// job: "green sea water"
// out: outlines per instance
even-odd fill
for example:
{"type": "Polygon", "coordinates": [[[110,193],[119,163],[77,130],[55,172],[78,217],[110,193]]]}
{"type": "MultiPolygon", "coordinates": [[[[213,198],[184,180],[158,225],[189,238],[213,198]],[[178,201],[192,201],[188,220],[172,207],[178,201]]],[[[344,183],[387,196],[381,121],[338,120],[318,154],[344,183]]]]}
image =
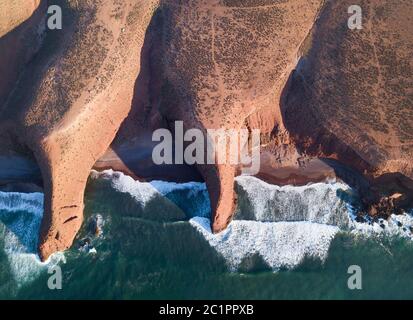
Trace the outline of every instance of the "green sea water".
{"type": "MultiPolygon", "coordinates": [[[[322,262],[313,258],[306,258],[293,269],[270,270],[258,260],[235,272],[229,271],[226,261],[185,219],[178,218],[169,211],[174,210],[154,201],[145,213],[126,196],[109,188],[103,183],[94,182],[89,184],[86,195],[85,223],[72,248],[65,253],[65,262],[59,264],[63,273],[62,290],[50,290],[47,285],[49,276],[45,267],[31,280],[19,284],[5,250],[0,250],[0,299],[7,299],[409,299],[413,298],[413,242],[409,239],[382,236],[372,237],[357,236],[346,232],[339,232],[331,243],[326,260],[322,262]],[[350,276],[347,272],[350,265],[359,265],[362,270],[362,290],[350,290],[346,284],[350,276]],[[98,213],[104,218],[103,235],[99,237],[92,235],[87,221],[98,213]],[[85,238],[89,238],[97,253],[80,250],[85,238]]],[[[0,234],[0,247],[4,247],[4,232],[8,222],[3,216],[3,230],[0,234]]]]}

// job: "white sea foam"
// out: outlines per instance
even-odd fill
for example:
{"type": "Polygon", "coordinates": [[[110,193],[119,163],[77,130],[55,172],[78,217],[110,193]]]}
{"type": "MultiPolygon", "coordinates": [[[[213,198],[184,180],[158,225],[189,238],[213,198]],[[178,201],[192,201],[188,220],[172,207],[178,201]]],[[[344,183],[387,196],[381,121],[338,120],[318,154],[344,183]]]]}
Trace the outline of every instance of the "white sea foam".
{"type": "Polygon", "coordinates": [[[288,268],[293,268],[302,262],[305,257],[317,258],[323,261],[326,259],[330,244],[339,229],[338,227],[319,224],[308,222],[267,222],[245,221],[233,221],[225,231],[215,235],[211,233],[210,219],[197,217],[191,219],[190,223],[202,234],[212,247],[224,257],[230,270],[236,271],[245,259],[254,255],[259,255],[270,269],[276,270],[283,267],[288,268]]]}
{"type": "Polygon", "coordinates": [[[139,182],[121,173],[108,170],[101,173],[94,172],[92,177],[110,180],[112,188],[118,191],[129,194],[141,205],[147,204],[155,199],[160,202],[162,197],[178,193],[180,198],[171,198],[178,205],[193,202],[197,202],[196,210],[193,214],[194,218],[189,221],[217,251],[224,256],[231,270],[236,270],[244,260],[252,255],[259,255],[270,268],[277,269],[283,266],[290,268],[297,265],[306,257],[318,258],[323,261],[327,254],[330,243],[339,229],[336,225],[348,225],[349,219],[345,202],[337,196],[338,191],[348,191],[349,187],[340,183],[325,184],[321,183],[300,187],[287,186],[283,187],[273,186],[253,177],[237,177],[238,191],[241,195],[245,210],[251,209],[251,212],[238,212],[236,219],[231,223],[226,231],[217,235],[212,234],[210,228],[210,213],[207,189],[204,183],[185,183],[181,184],[156,181],[149,183],[139,182]],[[255,221],[244,220],[246,216],[255,221]],[[287,222],[282,220],[292,220],[297,222],[287,222]],[[179,195],[178,191],[185,191],[179,195]]]}
{"type": "Polygon", "coordinates": [[[370,219],[368,222],[357,222],[355,219],[351,221],[350,232],[355,235],[359,235],[371,237],[374,236],[394,236],[408,238],[413,240],[413,212],[411,212],[398,215],[392,214],[388,220],[380,219],[378,221],[374,221],[370,219]]]}
{"type": "Polygon", "coordinates": [[[0,192],[0,233],[4,243],[4,251],[6,254],[9,262],[10,268],[18,286],[33,280],[46,268],[59,262],[65,258],[62,253],[54,254],[47,262],[42,263],[37,254],[37,248],[39,228],[43,214],[43,194],[39,193],[23,194],[25,193],[8,193],[0,192]]]}
{"type": "MultiPolygon", "coordinates": [[[[143,208],[148,207],[150,203],[158,202],[158,209],[162,209],[162,205],[170,210],[172,204],[178,211],[184,211],[187,216],[198,216],[209,217],[210,213],[210,206],[208,194],[205,184],[197,182],[177,183],[161,181],[141,182],[135,180],[129,176],[122,173],[111,170],[107,170],[102,172],[92,171],[91,177],[95,179],[101,179],[110,181],[111,187],[120,192],[128,194],[143,208]]],[[[153,211],[151,214],[154,215],[153,211]]]]}
{"type": "Polygon", "coordinates": [[[178,205],[197,202],[190,223],[209,243],[213,248],[225,258],[230,269],[235,270],[241,265],[243,260],[254,255],[259,255],[270,268],[277,269],[283,266],[289,268],[296,266],[306,257],[319,258],[322,262],[326,258],[331,241],[340,229],[363,235],[394,234],[405,236],[411,236],[410,228],[413,224],[413,218],[407,214],[400,216],[393,215],[390,220],[382,223],[359,223],[355,221],[353,203],[355,194],[349,186],[341,182],[332,181],[330,182],[309,184],[305,186],[280,186],[272,185],[254,177],[240,176],[236,178],[236,187],[238,195],[238,207],[235,218],[224,232],[214,235],[210,228],[210,215],[207,189],[204,183],[187,183],[181,184],[156,181],[149,183],[138,182],[122,173],[109,170],[102,173],[94,172],[95,178],[102,178],[111,181],[111,186],[118,191],[130,194],[137,202],[144,206],[153,201],[158,201],[167,195],[178,205]],[[178,193],[178,197],[170,197],[170,195],[178,193]],[[403,229],[397,221],[403,222],[403,229]],[[385,225],[384,230],[380,225],[385,225]]]}
{"type": "MultiPolygon", "coordinates": [[[[160,181],[154,181],[149,183],[139,182],[119,172],[109,170],[101,173],[92,172],[92,178],[109,182],[110,187],[121,193],[129,195],[139,210],[147,208],[147,214],[154,214],[153,207],[156,203],[158,209],[168,211],[170,207],[164,207],[171,203],[190,214],[185,215],[190,218],[190,223],[226,261],[230,270],[237,270],[247,258],[259,256],[266,265],[275,270],[282,267],[293,268],[302,262],[305,257],[317,258],[322,261],[326,259],[331,241],[340,229],[363,235],[391,234],[412,237],[411,230],[413,223],[412,215],[408,214],[397,216],[393,215],[389,220],[369,224],[356,222],[349,200],[353,193],[347,185],[338,182],[318,183],[300,187],[286,186],[281,187],[268,184],[256,178],[241,176],[236,179],[239,207],[236,217],[225,231],[215,235],[210,231],[210,208],[207,190],[205,184],[192,182],[179,184],[160,181]]],[[[7,255],[12,273],[19,284],[35,279],[46,267],[65,259],[63,254],[54,255],[47,263],[41,263],[36,254],[39,228],[43,211],[43,195],[39,193],[27,194],[0,192],[0,234],[0,239],[4,239],[4,250],[7,255]]]]}
{"type": "Polygon", "coordinates": [[[0,210],[4,210],[10,212],[14,212],[25,211],[30,213],[36,216],[42,216],[43,206],[43,197],[44,197],[42,193],[12,193],[0,192],[0,210]]]}
{"type": "Polygon", "coordinates": [[[305,221],[338,226],[342,228],[348,227],[350,222],[350,207],[345,198],[351,196],[351,188],[346,184],[339,182],[309,184],[304,186],[283,186],[271,185],[255,177],[241,176],[236,179],[236,184],[239,201],[237,215],[237,219],[272,222],[289,221],[305,221]]]}
{"type": "Polygon", "coordinates": [[[127,175],[126,175],[121,172],[111,170],[107,170],[100,172],[93,170],[91,176],[94,180],[98,178],[112,181],[111,182],[113,187],[119,191],[123,192],[127,192],[135,196],[138,201],[148,201],[152,196],[160,194],[165,195],[172,192],[180,190],[184,190],[189,192],[188,196],[191,196],[191,193],[195,193],[198,191],[204,191],[206,188],[204,183],[196,182],[179,183],[160,181],[155,180],[150,182],[140,182],[127,175]]]}

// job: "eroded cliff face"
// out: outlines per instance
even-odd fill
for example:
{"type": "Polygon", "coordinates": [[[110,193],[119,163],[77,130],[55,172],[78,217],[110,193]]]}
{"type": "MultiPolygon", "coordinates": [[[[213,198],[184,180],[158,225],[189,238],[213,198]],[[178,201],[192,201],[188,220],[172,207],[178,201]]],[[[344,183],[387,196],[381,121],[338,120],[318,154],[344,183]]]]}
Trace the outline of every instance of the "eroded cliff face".
{"type": "MultiPolygon", "coordinates": [[[[278,103],[283,85],[296,62],[298,49],[314,23],[321,1],[294,0],[290,1],[222,1],[218,0],[176,1],[163,0],[161,4],[162,16],[162,74],[168,89],[164,91],[161,113],[168,121],[183,120],[186,128],[237,130],[247,126],[251,129],[260,128],[264,134],[270,132],[277,124],[282,126],[282,120],[278,103]]],[[[206,181],[211,200],[213,220],[212,228],[215,233],[227,227],[234,211],[234,193],[233,188],[235,172],[235,167],[228,164],[220,165],[199,165],[198,169],[206,181]]]]}
{"type": "Polygon", "coordinates": [[[44,30],[42,27],[45,17],[45,1],[35,0],[30,1],[14,0],[2,0],[0,3],[0,49],[0,112],[1,107],[8,97],[14,86],[24,65],[27,64],[39,48],[42,38],[42,34],[44,30]]]}
{"type": "Polygon", "coordinates": [[[0,6],[1,10],[0,13],[0,37],[2,37],[12,30],[26,21],[30,18],[41,2],[41,0],[0,0],[0,6]]]}
{"type": "Polygon", "coordinates": [[[362,30],[350,30],[347,26],[348,15],[347,8],[354,3],[350,1],[329,1],[324,8],[309,40],[309,50],[300,62],[289,83],[287,93],[282,105],[283,116],[287,129],[301,153],[316,157],[332,158],[357,169],[370,180],[371,188],[364,191],[366,204],[372,206],[369,211],[374,215],[387,210],[382,202],[405,208],[412,205],[413,151],[413,89],[412,68],[413,46],[413,25],[411,21],[413,9],[409,1],[391,1],[365,0],[358,3],[362,10],[362,30]]]}
{"type": "Polygon", "coordinates": [[[15,144],[33,154],[41,168],[45,194],[45,212],[41,230],[39,253],[44,261],[54,252],[70,247],[83,221],[83,194],[91,168],[115,168],[139,178],[142,171],[154,171],[148,177],[180,181],[205,179],[210,194],[213,232],[220,232],[230,221],[235,209],[234,180],[239,168],[229,164],[186,166],[170,168],[154,167],[151,157],[153,131],[158,128],[173,129],[174,121],[183,120],[184,129],[257,129],[261,131],[262,159],[267,159],[261,177],[284,183],[304,183],[322,180],[335,174],[360,189],[371,214],[383,214],[412,205],[412,137],[413,133],[411,60],[412,54],[411,5],[406,1],[362,0],[363,30],[347,29],[349,1],[267,0],[105,0],[93,1],[55,0],[47,4],[57,4],[63,8],[63,30],[47,30],[38,51],[29,50],[20,39],[44,27],[45,1],[25,2],[26,22],[1,22],[0,70],[7,70],[8,85],[0,84],[0,154],[15,144]],[[23,52],[25,57],[14,60],[13,51],[23,52]],[[361,183],[357,175],[367,177],[368,183],[361,183]]]}
{"type": "Polygon", "coordinates": [[[156,5],[156,1],[50,1],[61,6],[63,11],[64,30],[49,30],[41,49],[35,58],[26,67],[13,95],[4,107],[3,115],[14,123],[13,131],[20,141],[32,150],[41,168],[44,183],[45,201],[45,211],[42,223],[39,250],[41,258],[45,260],[54,252],[67,249],[71,244],[82,223],[83,209],[83,196],[86,182],[93,164],[107,149],[114,137],[121,123],[130,110],[135,81],[140,67],[140,52],[143,44],[146,29],[156,5]]]}

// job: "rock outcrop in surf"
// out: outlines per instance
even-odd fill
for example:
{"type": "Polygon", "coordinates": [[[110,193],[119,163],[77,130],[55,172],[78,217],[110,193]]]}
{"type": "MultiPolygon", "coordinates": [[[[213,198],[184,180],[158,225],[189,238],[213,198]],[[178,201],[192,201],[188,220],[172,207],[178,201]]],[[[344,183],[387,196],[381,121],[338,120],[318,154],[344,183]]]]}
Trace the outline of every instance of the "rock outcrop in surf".
{"type": "Polygon", "coordinates": [[[45,212],[42,223],[39,247],[40,257],[45,261],[53,252],[68,249],[81,226],[83,218],[83,194],[91,168],[98,158],[105,152],[130,109],[135,80],[140,68],[140,58],[139,53],[142,47],[146,28],[150,21],[156,1],[114,1],[81,2],[75,1],[48,1],[62,6],[64,27],[61,31],[49,31],[37,55],[26,66],[3,108],[2,121],[13,124],[11,133],[33,153],[42,171],[45,195],[45,212]]]}
{"type": "MultiPolygon", "coordinates": [[[[368,0],[357,2],[363,10],[362,30],[351,30],[346,27],[348,17],[347,10],[353,3],[349,1],[328,1],[324,7],[308,41],[308,50],[290,79],[285,97],[282,101],[282,110],[285,124],[290,136],[300,153],[315,157],[335,159],[363,174],[368,181],[368,188],[359,188],[366,206],[371,215],[387,217],[391,211],[407,210],[413,206],[413,163],[411,159],[413,155],[413,91],[412,72],[413,40],[411,19],[413,8],[407,1],[389,1],[368,0]]],[[[343,181],[349,178],[341,174],[343,181]]]]}

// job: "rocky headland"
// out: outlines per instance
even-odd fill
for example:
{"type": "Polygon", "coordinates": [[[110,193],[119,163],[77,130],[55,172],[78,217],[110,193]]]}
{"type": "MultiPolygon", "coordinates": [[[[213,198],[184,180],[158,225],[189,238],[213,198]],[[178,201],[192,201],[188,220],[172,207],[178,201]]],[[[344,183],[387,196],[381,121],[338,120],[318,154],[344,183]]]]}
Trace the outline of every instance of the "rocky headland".
{"type": "Polygon", "coordinates": [[[112,0],[80,1],[72,0],[0,1],[0,167],[0,183],[4,185],[11,181],[40,180],[45,194],[45,205],[39,245],[39,255],[44,261],[53,253],[70,247],[83,221],[83,196],[90,170],[116,169],[142,180],[205,181],[210,195],[213,233],[225,229],[232,218],[236,204],[234,179],[241,169],[232,164],[175,165],[155,166],[150,158],[155,144],[151,140],[152,131],[161,128],[173,128],[174,121],[183,121],[185,129],[259,129],[261,133],[261,167],[258,177],[271,183],[300,185],[339,178],[360,192],[364,205],[364,211],[375,217],[384,217],[413,207],[413,87],[412,72],[413,40],[412,7],[409,1],[361,0],[359,4],[363,11],[363,29],[354,31],[347,27],[349,1],[295,0],[112,0]],[[53,4],[60,5],[63,13],[63,30],[46,29],[47,7],[53,4]],[[42,176],[35,179],[37,166],[42,176]],[[19,172],[29,172],[31,177],[25,176],[19,172]]]}

